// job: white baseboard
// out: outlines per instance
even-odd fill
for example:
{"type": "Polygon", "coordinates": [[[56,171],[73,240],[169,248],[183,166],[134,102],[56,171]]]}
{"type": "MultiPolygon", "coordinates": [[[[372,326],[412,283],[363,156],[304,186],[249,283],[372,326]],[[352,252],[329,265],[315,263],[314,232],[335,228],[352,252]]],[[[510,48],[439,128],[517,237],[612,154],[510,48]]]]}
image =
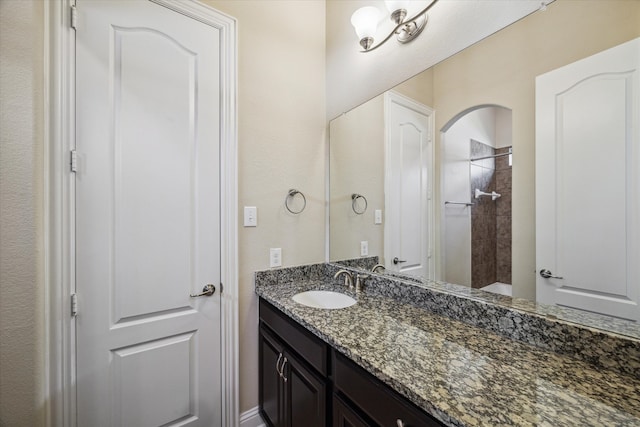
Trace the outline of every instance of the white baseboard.
{"type": "Polygon", "coordinates": [[[240,427],[265,427],[265,424],[261,417],[259,413],[259,407],[257,406],[249,410],[240,414],[240,427]]]}

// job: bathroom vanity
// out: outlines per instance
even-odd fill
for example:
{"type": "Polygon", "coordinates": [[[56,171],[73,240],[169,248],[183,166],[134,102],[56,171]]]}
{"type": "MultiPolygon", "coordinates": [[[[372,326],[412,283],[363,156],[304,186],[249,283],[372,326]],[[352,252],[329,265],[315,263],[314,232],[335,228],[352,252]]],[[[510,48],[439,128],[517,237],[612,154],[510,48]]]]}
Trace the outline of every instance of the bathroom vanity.
{"type": "Polygon", "coordinates": [[[413,405],[396,392],[298,324],[265,300],[260,299],[260,401],[263,419],[274,426],[298,426],[321,427],[331,424],[327,421],[332,418],[334,426],[367,426],[371,424],[401,426],[439,426],[443,425],[413,405]]]}
{"type": "Polygon", "coordinates": [[[482,301],[463,298],[441,290],[372,274],[361,293],[351,292],[332,276],[341,267],[330,264],[304,266],[256,273],[256,292],[260,298],[260,409],[266,423],[276,426],[493,426],[499,425],[538,426],[640,425],[640,340],[553,320],[542,319],[482,301]],[[312,308],[295,302],[291,297],[303,291],[320,289],[336,291],[352,295],[358,301],[353,306],[337,310],[312,308]],[[482,309],[495,313],[496,330],[467,321],[482,309]],[[447,304],[462,307],[459,318],[444,315],[430,308],[447,304]],[[586,347],[575,353],[580,344],[595,348],[591,354],[586,347]],[[536,328],[548,329],[538,335],[536,328]]]}

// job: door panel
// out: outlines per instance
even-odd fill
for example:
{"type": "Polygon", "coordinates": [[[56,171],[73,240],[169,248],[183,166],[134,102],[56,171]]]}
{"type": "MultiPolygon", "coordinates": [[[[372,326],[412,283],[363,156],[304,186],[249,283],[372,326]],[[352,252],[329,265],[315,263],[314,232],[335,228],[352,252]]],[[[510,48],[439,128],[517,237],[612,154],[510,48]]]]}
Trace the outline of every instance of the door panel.
{"type": "Polygon", "coordinates": [[[117,425],[126,426],[164,425],[175,420],[186,420],[192,417],[190,409],[191,397],[195,391],[196,379],[192,376],[196,373],[191,364],[195,341],[193,332],[172,337],[126,347],[113,351],[114,392],[120,398],[114,402],[116,413],[120,415],[117,425]],[[163,370],[159,376],[155,366],[171,365],[173,369],[163,370]],[[160,407],[156,406],[155,400],[166,402],[160,407]]]}
{"type": "Polygon", "coordinates": [[[567,306],[634,320],[640,320],[638,301],[640,290],[640,272],[637,261],[640,257],[640,136],[637,130],[640,123],[640,40],[637,39],[539,76],[536,80],[536,179],[537,301],[567,306]],[[538,272],[545,268],[560,278],[542,278],[538,272]]]}
{"type": "Polygon", "coordinates": [[[386,125],[386,162],[385,192],[387,219],[385,229],[385,266],[389,270],[426,278],[433,278],[433,263],[431,258],[432,224],[432,208],[431,204],[433,152],[432,135],[432,110],[407,98],[392,93],[386,95],[385,107],[387,120],[386,125]],[[393,258],[398,258],[398,265],[393,262],[393,258]]]}
{"type": "Polygon", "coordinates": [[[146,0],[108,1],[78,1],[77,59],[77,151],[80,165],[76,176],[76,215],[77,291],[80,308],[77,323],[78,425],[104,426],[117,425],[190,425],[215,426],[221,424],[220,351],[220,293],[191,299],[208,283],[220,287],[219,106],[219,30],[146,0]]]}
{"type": "Polygon", "coordinates": [[[192,254],[197,253],[195,194],[197,190],[197,167],[194,155],[197,151],[195,122],[192,116],[197,115],[196,97],[195,54],[187,51],[164,33],[143,29],[115,27],[113,31],[114,39],[111,95],[114,100],[114,128],[117,133],[114,146],[113,185],[114,193],[114,264],[116,320],[190,306],[189,296],[190,284],[196,283],[197,260],[192,260],[192,254]],[[148,257],[136,257],[137,253],[154,254],[148,257]],[[147,298],[142,299],[135,297],[140,293],[146,294],[147,298]],[[159,286],[166,292],[153,292],[159,286]],[[148,50],[154,51],[154,55],[144,54],[148,50]]]}

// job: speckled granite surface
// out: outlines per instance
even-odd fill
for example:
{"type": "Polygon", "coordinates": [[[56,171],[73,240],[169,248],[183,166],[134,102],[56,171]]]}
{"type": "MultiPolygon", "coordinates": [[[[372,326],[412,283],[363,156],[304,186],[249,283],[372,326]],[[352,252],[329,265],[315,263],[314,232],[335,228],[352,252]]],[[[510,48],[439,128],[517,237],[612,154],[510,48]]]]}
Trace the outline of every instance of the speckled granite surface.
{"type": "Polygon", "coordinates": [[[445,424],[457,426],[640,426],[640,380],[638,376],[600,367],[577,358],[538,348],[497,334],[485,328],[458,321],[385,294],[372,282],[366,291],[357,296],[358,303],[351,307],[338,310],[313,309],[296,303],[290,298],[299,291],[313,289],[332,289],[347,293],[343,286],[326,279],[334,270],[321,264],[293,269],[259,272],[256,276],[256,292],[305,327],[445,424]]]}
{"type": "MultiPolygon", "coordinates": [[[[479,326],[497,334],[561,354],[566,354],[602,368],[617,370],[624,374],[630,374],[640,378],[640,339],[566,320],[548,316],[547,312],[540,309],[531,311],[521,309],[517,300],[506,297],[509,301],[496,302],[492,299],[479,298],[474,295],[466,295],[459,292],[460,286],[449,284],[407,282],[385,275],[369,275],[367,293],[391,297],[400,302],[418,306],[436,314],[443,315],[475,326],[479,326]]],[[[341,267],[331,264],[325,264],[325,279],[331,281],[334,273],[341,267]]],[[[282,282],[286,282],[290,271],[297,271],[297,268],[281,270],[282,282]]],[[[558,312],[557,308],[546,306],[546,310],[558,312]]]]}

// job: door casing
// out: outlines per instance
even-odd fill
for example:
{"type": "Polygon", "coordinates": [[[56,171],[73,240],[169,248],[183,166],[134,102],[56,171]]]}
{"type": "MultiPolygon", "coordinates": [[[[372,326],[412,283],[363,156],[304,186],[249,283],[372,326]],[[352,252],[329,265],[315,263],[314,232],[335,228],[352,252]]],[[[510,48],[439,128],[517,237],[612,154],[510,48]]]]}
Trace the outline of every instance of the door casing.
{"type": "MultiPolygon", "coordinates": [[[[45,1],[45,48],[44,52],[45,74],[44,192],[45,220],[44,226],[45,292],[45,359],[43,397],[46,426],[76,426],[75,357],[75,321],[71,314],[71,300],[75,290],[74,180],[70,168],[71,151],[75,146],[75,31],[72,27],[74,0],[45,1]]],[[[236,20],[194,0],[175,2],[164,0],[150,0],[182,14],[218,28],[221,36],[221,89],[220,146],[221,246],[221,279],[224,289],[221,299],[222,385],[224,391],[222,395],[223,425],[232,426],[239,423],[238,352],[238,320],[237,175],[237,45],[236,20]]]]}

